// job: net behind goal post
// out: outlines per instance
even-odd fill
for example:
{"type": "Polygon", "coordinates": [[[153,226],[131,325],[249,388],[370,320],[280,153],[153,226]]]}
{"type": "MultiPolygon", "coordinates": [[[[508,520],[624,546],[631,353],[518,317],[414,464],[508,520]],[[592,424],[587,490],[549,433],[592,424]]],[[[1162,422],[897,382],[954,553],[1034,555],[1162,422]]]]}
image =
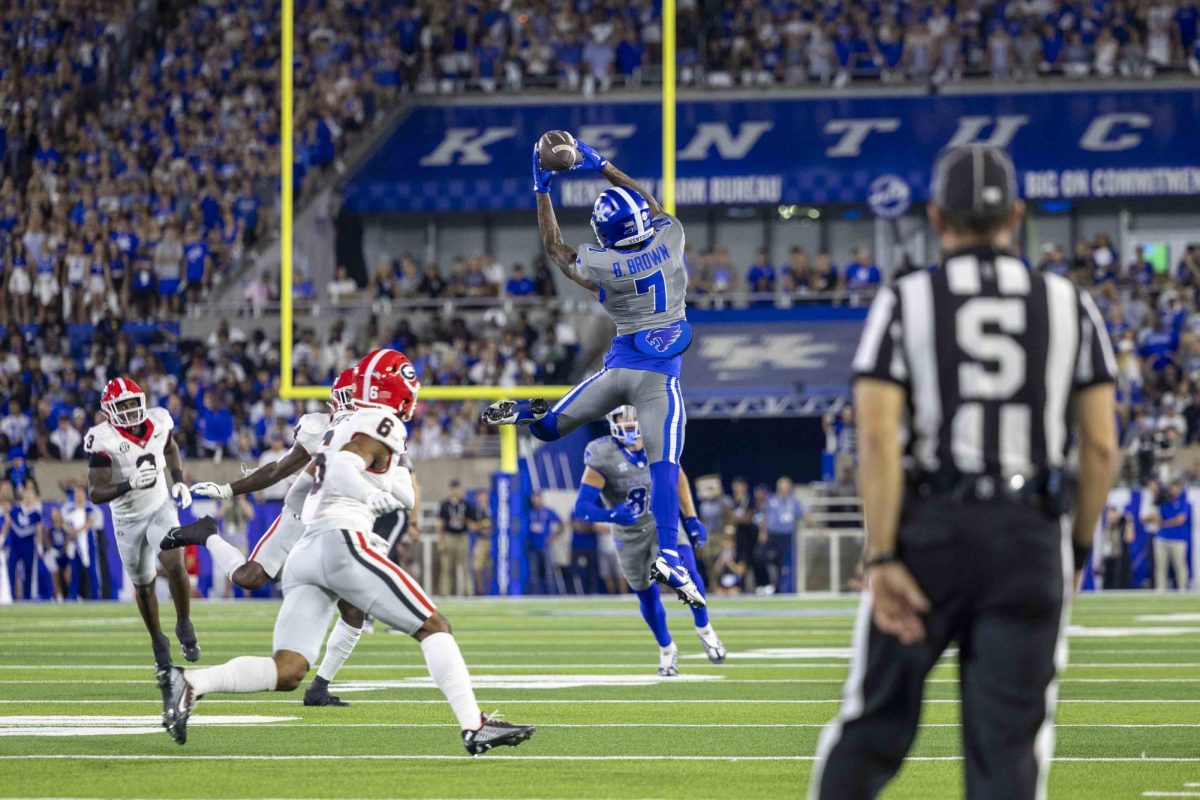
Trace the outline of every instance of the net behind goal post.
{"type": "MultiPolygon", "coordinates": [[[[280,297],[281,397],[288,400],[327,400],[330,386],[296,386],[293,359],[294,331],[293,273],[294,151],[294,50],[295,0],[281,0],[281,98],[280,297]]],[[[520,480],[516,426],[500,427],[500,455],[498,469],[491,478],[492,550],[495,567],[494,591],[503,594],[521,594],[524,565],[522,523],[527,505],[527,481],[520,480]]],[[[675,214],[675,0],[662,0],[662,153],[663,173],[659,193],[665,211],[675,214]]],[[[420,400],[479,401],[543,398],[554,400],[566,394],[572,386],[427,386],[421,390],[420,400]]]]}

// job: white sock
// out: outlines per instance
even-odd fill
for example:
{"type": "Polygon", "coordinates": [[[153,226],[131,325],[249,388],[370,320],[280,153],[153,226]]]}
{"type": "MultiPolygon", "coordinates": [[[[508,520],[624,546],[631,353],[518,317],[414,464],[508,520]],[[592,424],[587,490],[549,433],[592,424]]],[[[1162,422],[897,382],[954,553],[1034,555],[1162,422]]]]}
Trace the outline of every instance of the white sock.
{"type": "Polygon", "coordinates": [[[279,676],[274,659],[270,657],[240,656],[215,667],[184,670],[184,677],[193,688],[196,695],[212,693],[249,693],[275,690],[279,676]]]}
{"type": "Polygon", "coordinates": [[[319,666],[317,674],[327,682],[331,682],[353,651],[362,633],[361,628],[352,627],[339,617],[332,632],[328,637],[324,656],[319,666]]]}
{"type": "Polygon", "coordinates": [[[703,627],[696,627],[697,634],[702,638],[707,638],[711,636],[715,636],[715,632],[710,624],[703,627]]]}
{"type": "Polygon", "coordinates": [[[231,578],[234,571],[247,561],[246,555],[218,535],[214,534],[209,536],[205,543],[215,564],[227,578],[231,578]]]}
{"type": "Polygon", "coordinates": [[[476,730],[481,723],[482,713],[477,703],[467,667],[454,637],[448,633],[434,633],[422,640],[420,644],[426,661],[429,674],[448,700],[463,730],[476,730]]]}
{"type": "Polygon", "coordinates": [[[672,654],[677,652],[677,647],[673,641],[672,643],[665,647],[660,647],[660,655],[664,656],[668,656],[672,654]]]}

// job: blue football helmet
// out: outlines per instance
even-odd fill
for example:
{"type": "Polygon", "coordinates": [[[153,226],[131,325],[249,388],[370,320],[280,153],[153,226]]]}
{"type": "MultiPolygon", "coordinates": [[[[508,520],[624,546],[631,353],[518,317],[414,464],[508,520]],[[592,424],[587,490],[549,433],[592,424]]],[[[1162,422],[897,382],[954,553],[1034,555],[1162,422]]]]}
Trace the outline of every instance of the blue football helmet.
{"type": "Polygon", "coordinates": [[[610,435],[620,443],[628,447],[633,447],[641,436],[640,425],[636,408],[631,405],[623,405],[616,408],[605,415],[610,428],[610,435]]]}
{"type": "Polygon", "coordinates": [[[605,247],[621,247],[633,245],[646,240],[654,235],[649,206],[645,198],[636,191],[621,187],[613,187],[603,191],[596,200],[591,219],[592,228],[599,243],[605,247]]]}

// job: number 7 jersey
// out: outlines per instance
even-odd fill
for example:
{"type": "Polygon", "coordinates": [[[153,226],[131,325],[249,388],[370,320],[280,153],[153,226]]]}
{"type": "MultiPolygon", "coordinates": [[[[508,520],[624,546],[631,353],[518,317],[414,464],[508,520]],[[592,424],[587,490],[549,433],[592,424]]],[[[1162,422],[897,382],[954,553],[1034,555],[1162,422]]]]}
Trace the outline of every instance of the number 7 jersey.
{"type": "Polygon", "coordinates": [[[163,408],[155,407],[147,410],[144,437],[140,438],[125,429],[117,427],[106,421],[91,428],[84,437],[84,449],[93,464],[111,463],[113,483],[119,483],[131,479],[146,463],[157,469],[157,479],[154,485],[146,489],[134,489],[110,502],[113,515],[120,520],[142,519],[151,515],[169,500],[168,479],[165,472],[165,449],[174,426],[170,414],[163,408]]]}
{"type": "Polygon", "coordinates": [[[406,449],[407,432],[404,425],[393,411],[374,408],[362,408],[349,414],[336,416],[323,437],[314,458],[314,483],[304,505],[301,517],[307,532],[340,529],[370,533],[377,517],[365,503],[337,492],[328,486],[325,479],[329,460],[355,438],[365,436],[376,440],[388,447],[391,453],[387,466],[382,470],[372,470],[369,464],[362,476],[374,488],[390,492],[397,468],[406,449]]]}
{"type": "Polygon", "coordinates": [[[601,288],[601,303],[615,324],[620,337],[685,319],[685,300],[688,278],[684,257],[685,239],[683,227],[677,218],[664,214],[653,219],[654,235],[634,249],[623,250],[584,245],[578,249],[577,264],[581,275],[601,288]]]}

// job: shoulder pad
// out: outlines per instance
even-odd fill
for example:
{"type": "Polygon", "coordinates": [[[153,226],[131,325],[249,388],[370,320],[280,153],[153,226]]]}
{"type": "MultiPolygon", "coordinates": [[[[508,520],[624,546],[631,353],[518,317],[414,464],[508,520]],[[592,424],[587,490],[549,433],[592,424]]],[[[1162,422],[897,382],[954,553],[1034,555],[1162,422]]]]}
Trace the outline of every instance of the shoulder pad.
{"type": "Polygon", "coordinates": [[[174,429],[174,422],[170,414],[165,408],[157,407],[148,408],[147,416],[153,423],[156,429],[169,431],[174,429]]]}

